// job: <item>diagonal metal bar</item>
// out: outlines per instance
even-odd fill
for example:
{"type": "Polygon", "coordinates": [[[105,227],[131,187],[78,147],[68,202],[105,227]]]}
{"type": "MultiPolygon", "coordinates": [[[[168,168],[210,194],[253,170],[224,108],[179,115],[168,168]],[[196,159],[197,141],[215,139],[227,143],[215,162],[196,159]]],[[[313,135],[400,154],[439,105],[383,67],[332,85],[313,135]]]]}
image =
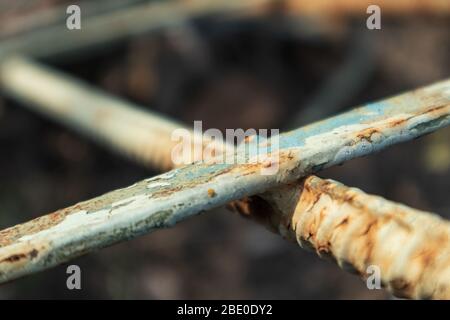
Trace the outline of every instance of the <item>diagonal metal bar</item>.
{"type": "Polygon", "coordinates": [[[445,81],[418,90],[362,107],[338,116],[293,131],[280,136],[280,147],[271,151],[279,158],[279,169],[276,175],[261,175],[260,170],[265,164],[196,164],[177,169],[160,176],[142,181],[125,189],[121,189],[0,232],[0,280],[5,281],[50,267],[100,247],[131,238],[156,229],[169,226],[192,215],[243,197],[257,194],[284,183],[292,182],[304,175],[341,162],[377,151],[394,143],[409,140],[447,125],[450,121],[449,88],[450,81],[445,81]]]}

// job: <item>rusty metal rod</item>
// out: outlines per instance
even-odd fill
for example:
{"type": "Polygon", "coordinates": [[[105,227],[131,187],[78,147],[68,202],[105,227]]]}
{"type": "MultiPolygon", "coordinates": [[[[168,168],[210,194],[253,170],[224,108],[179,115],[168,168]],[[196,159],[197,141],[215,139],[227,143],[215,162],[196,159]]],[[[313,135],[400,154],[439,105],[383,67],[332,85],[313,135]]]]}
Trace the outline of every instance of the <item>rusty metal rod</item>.
{"type": "MultiPolygon", "coordinates": [[[[375,151],[394,143],[410,139],[435,130],[449,123],[449,80],[440,83],[357,109],[280,136],[280,148],[271,151],[279,155],[280,170],[273,176],[261,176],[259,169],[265,164],[239,164],[235,165],[219,164],[206,165],[201,163],[181,168],[134,185],[76,205],[0,232],[0,280],[5,281],[50,267],[97,248],[128,239],[159,228],[169,226],[192,215],[242,197],[263,192],[284,183],[295,181],[299,177],[327,166],[342,162],[348,159],[375,151]]],[[[12,83],[24,85],[26,77],[22,77],[22,81],[12,83]]],[[[10,77],[4,77],[7,83],[10,77]]]]}
{"type": "Polygon", "coordinates": [[[229,207],[257,221],[286,238],[297,243],[303,248],[315,251],[320,257],[334,260],[342,269],[356,274],[365,279],[373,272],[373,267],[378,268],[382,286],[396,296],[417,299],[450,299],[450,223],[437,215],[417,210],[389,201],[377,196],[366,194],[357,188],[350,188],[332,180],[325,180],[315,176],[310,176],[297,183],[281,186],[260,195],[233,202],[229,207]]]}

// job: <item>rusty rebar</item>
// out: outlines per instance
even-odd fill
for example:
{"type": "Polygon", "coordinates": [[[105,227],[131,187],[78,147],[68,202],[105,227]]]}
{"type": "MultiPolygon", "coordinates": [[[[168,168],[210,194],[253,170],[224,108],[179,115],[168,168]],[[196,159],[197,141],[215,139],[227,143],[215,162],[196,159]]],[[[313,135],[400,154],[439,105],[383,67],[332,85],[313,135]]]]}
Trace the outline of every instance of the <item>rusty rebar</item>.
{"type": "Polygon", "coordinates": [[[283,186],[259,195],[231,203],[230,207],[244,215],[253,219],[286,238],[297,243],[303,248],[314,250],[321,257],[333,260],[344,270],[357,274],[365,279],[370,275],[373,266],[379,268],[382,286],[395,295],[401,297],[419,299],[450,299],[450,223],[437,215],[413,209],[403,205],[386,200],[378,196],[369,195],[356,188],[351,188],[332,180],[325,180],[315,176],[310,176],[297,183],[283,186]]]}

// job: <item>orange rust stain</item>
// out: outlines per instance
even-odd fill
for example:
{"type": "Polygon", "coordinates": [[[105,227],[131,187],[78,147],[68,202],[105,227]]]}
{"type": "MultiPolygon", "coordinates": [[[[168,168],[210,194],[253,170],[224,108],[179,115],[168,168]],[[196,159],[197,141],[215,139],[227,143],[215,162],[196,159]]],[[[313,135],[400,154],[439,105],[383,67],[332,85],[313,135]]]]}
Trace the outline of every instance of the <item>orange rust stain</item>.
{"type": "Polygon", "coordinates": [[[50,228],[60,223],[69,215],[75,212],[84,210],[89,211],[95,211],[104,207],[110,202],[110,198],[114,196],[112,192],[96,199],[79,203],[74,205],[37,218],[22,224],[17,225],[0,231],[0,246],[7,246],[24,236],[31,235],[50,228]]]}
{"type": "Polygon", "coordinates": [[[422,249],[418,256],[420,260],[421,266],[424,268],[430,265],[434,262],[434,260],[438,253],[438,249],[440,246],[435,245],[437,246],[422,249]]]}
{"type": "Polygon", "coordinates": [[[378,225],[377,220],[376,220],[369,223],[369,227],[365,234],[365,241],[361,249],[360,255],[363,260],[364,258],[364,264],[365,266],[369,265],[372,260],[372,257],[373,253],[376,243],[376,236],[377,232],[379,229],[378,225]]]}
{"type": "Polygon", "coordinates": [[[18,261],[27,257],[27,255],[22,253],[23,254],[14,254],[8,257],[1,260],[0,263],[6,262],[11,263],[17,262],[18,261]]]}
{"type": "Polygon", "coordinates": [[[417,114],[411,116],[407,118],[393,121],[389,122],[389,126],[392,127],[394,127],[402,124],[409,120],[421,115],[436,113],[440,114],[439,113],[438,111],[442,110],[442,109],[447,107],[450,105],[447,103],[445,104],[435,106],[437,105],[435,105],[429,108],[424,111],[417,114]]]}
{"type": "Polygon", "coordinates": [[[434,106],[429,109],[426,110],[423,114],[429,113],[433,113],[437,111],[439,111],[444,108],[450,105],[448,104],[441,104],[443,105],[434,106]]]}
{"type": "Polygon", "coordinates": [[[374,232],[375,231],[373,231],[378,223],[379,222],[375,219],[373,219],[373,220],[367,223],[365,229],[358,235],[361,236],[368,236],[374,232]]]}
{"type": "Polygon", "coordinates": [[[208,189],[208,196],[211,198],[216,196],[216,193],[214,189],[208,189]]]}
{"type": "Polygon", "coordinates": [[[395,222],[398,227],[403,228],[406,232],[410,232],[414,230],[413,229],[411,225],[410,225],[402,219],[404,216],[404,212],[398,211],[395,212],[397,213],[390,213],[386,214],[381,217],[380,216],[380,220],[383,224],[387,224],[391,221],[395,222]],[[402,215],[401,217],[398,215],[402,215]]]}
{"type": "Polygon", "coordinates": [[[349,223],[349,217],[344,218],[338,225],[337,224],[335,228],[344,227],[348,225],[349,223]]]}
{"type": "Polygon", "coordinates": [[[252,141],[253,141],[255,136],[245,136],[244,139],[244,143],[248,143],[252,141]]]}
{"type": "Polygon", "coordinates": [[[48,215],[43,216],[32,220],[26,223],[14,226],[0,231],[0,246],[5,246],[9,245],[14,242],[18,239],[26,235],[30,235],[47,229],[61,222],[67,215],[71,213],[71,207],[62,209],[48,215]]]}
{"type": "Polygon", "coordinates": [[[389,122],[389,126],[391,127],[395,127],[400,125],[404,123],[410,119],[411,117],[403,119],[402,119],[391,121],[389,122]]]}
{"type": "Polygon", "coordinates": [[[32,249],[31,251],[27,253],[23,253],[15,254],[9,256],[1,260],[0,259],[0,263],[6,262],[9,263],[14,263],[26,258],[34,259],[38,255],[39,251],[35,249],[32,249]]]}
{"type": "Polygon", "coordinates": [[[360,132],[356,135],[357,140],[362,141],[360,140],[365,140],[371,143],[372,141],[372,135],[380,132],[378,129],[374,128],[368,128],[360,132]]]}

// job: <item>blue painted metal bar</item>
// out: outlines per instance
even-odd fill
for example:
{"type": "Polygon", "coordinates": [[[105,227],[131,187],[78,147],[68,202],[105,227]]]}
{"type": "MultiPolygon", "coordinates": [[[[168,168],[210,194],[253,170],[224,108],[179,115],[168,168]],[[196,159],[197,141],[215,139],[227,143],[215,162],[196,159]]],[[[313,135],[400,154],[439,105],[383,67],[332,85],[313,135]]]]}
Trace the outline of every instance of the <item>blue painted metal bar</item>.
{"type": "MultiPolygon", "coordinates": [[[[168,227],[188,217],[243,197],[258,194],[284,183],[292,182],[305,175],[348,160],[375,152],[395,143],[410,140],[450,124],[450,80],[442,82],[359,108],[281,135],[277,144],[269,145],[267,140],[258,144],[258,148],[264,150],[268,147],[278,170],[272,175],[260,174],[267,166],[267,162],[233,164],[213,163],[195,163],[137,183],[127,188],[121,189],[19,225],[0,231],[0,281],[6,281],[56,265],[98,248],[141,235],[160,228],[168,227]]],[[[242,147],[236,154],[243,153],[242,147]]]]}

